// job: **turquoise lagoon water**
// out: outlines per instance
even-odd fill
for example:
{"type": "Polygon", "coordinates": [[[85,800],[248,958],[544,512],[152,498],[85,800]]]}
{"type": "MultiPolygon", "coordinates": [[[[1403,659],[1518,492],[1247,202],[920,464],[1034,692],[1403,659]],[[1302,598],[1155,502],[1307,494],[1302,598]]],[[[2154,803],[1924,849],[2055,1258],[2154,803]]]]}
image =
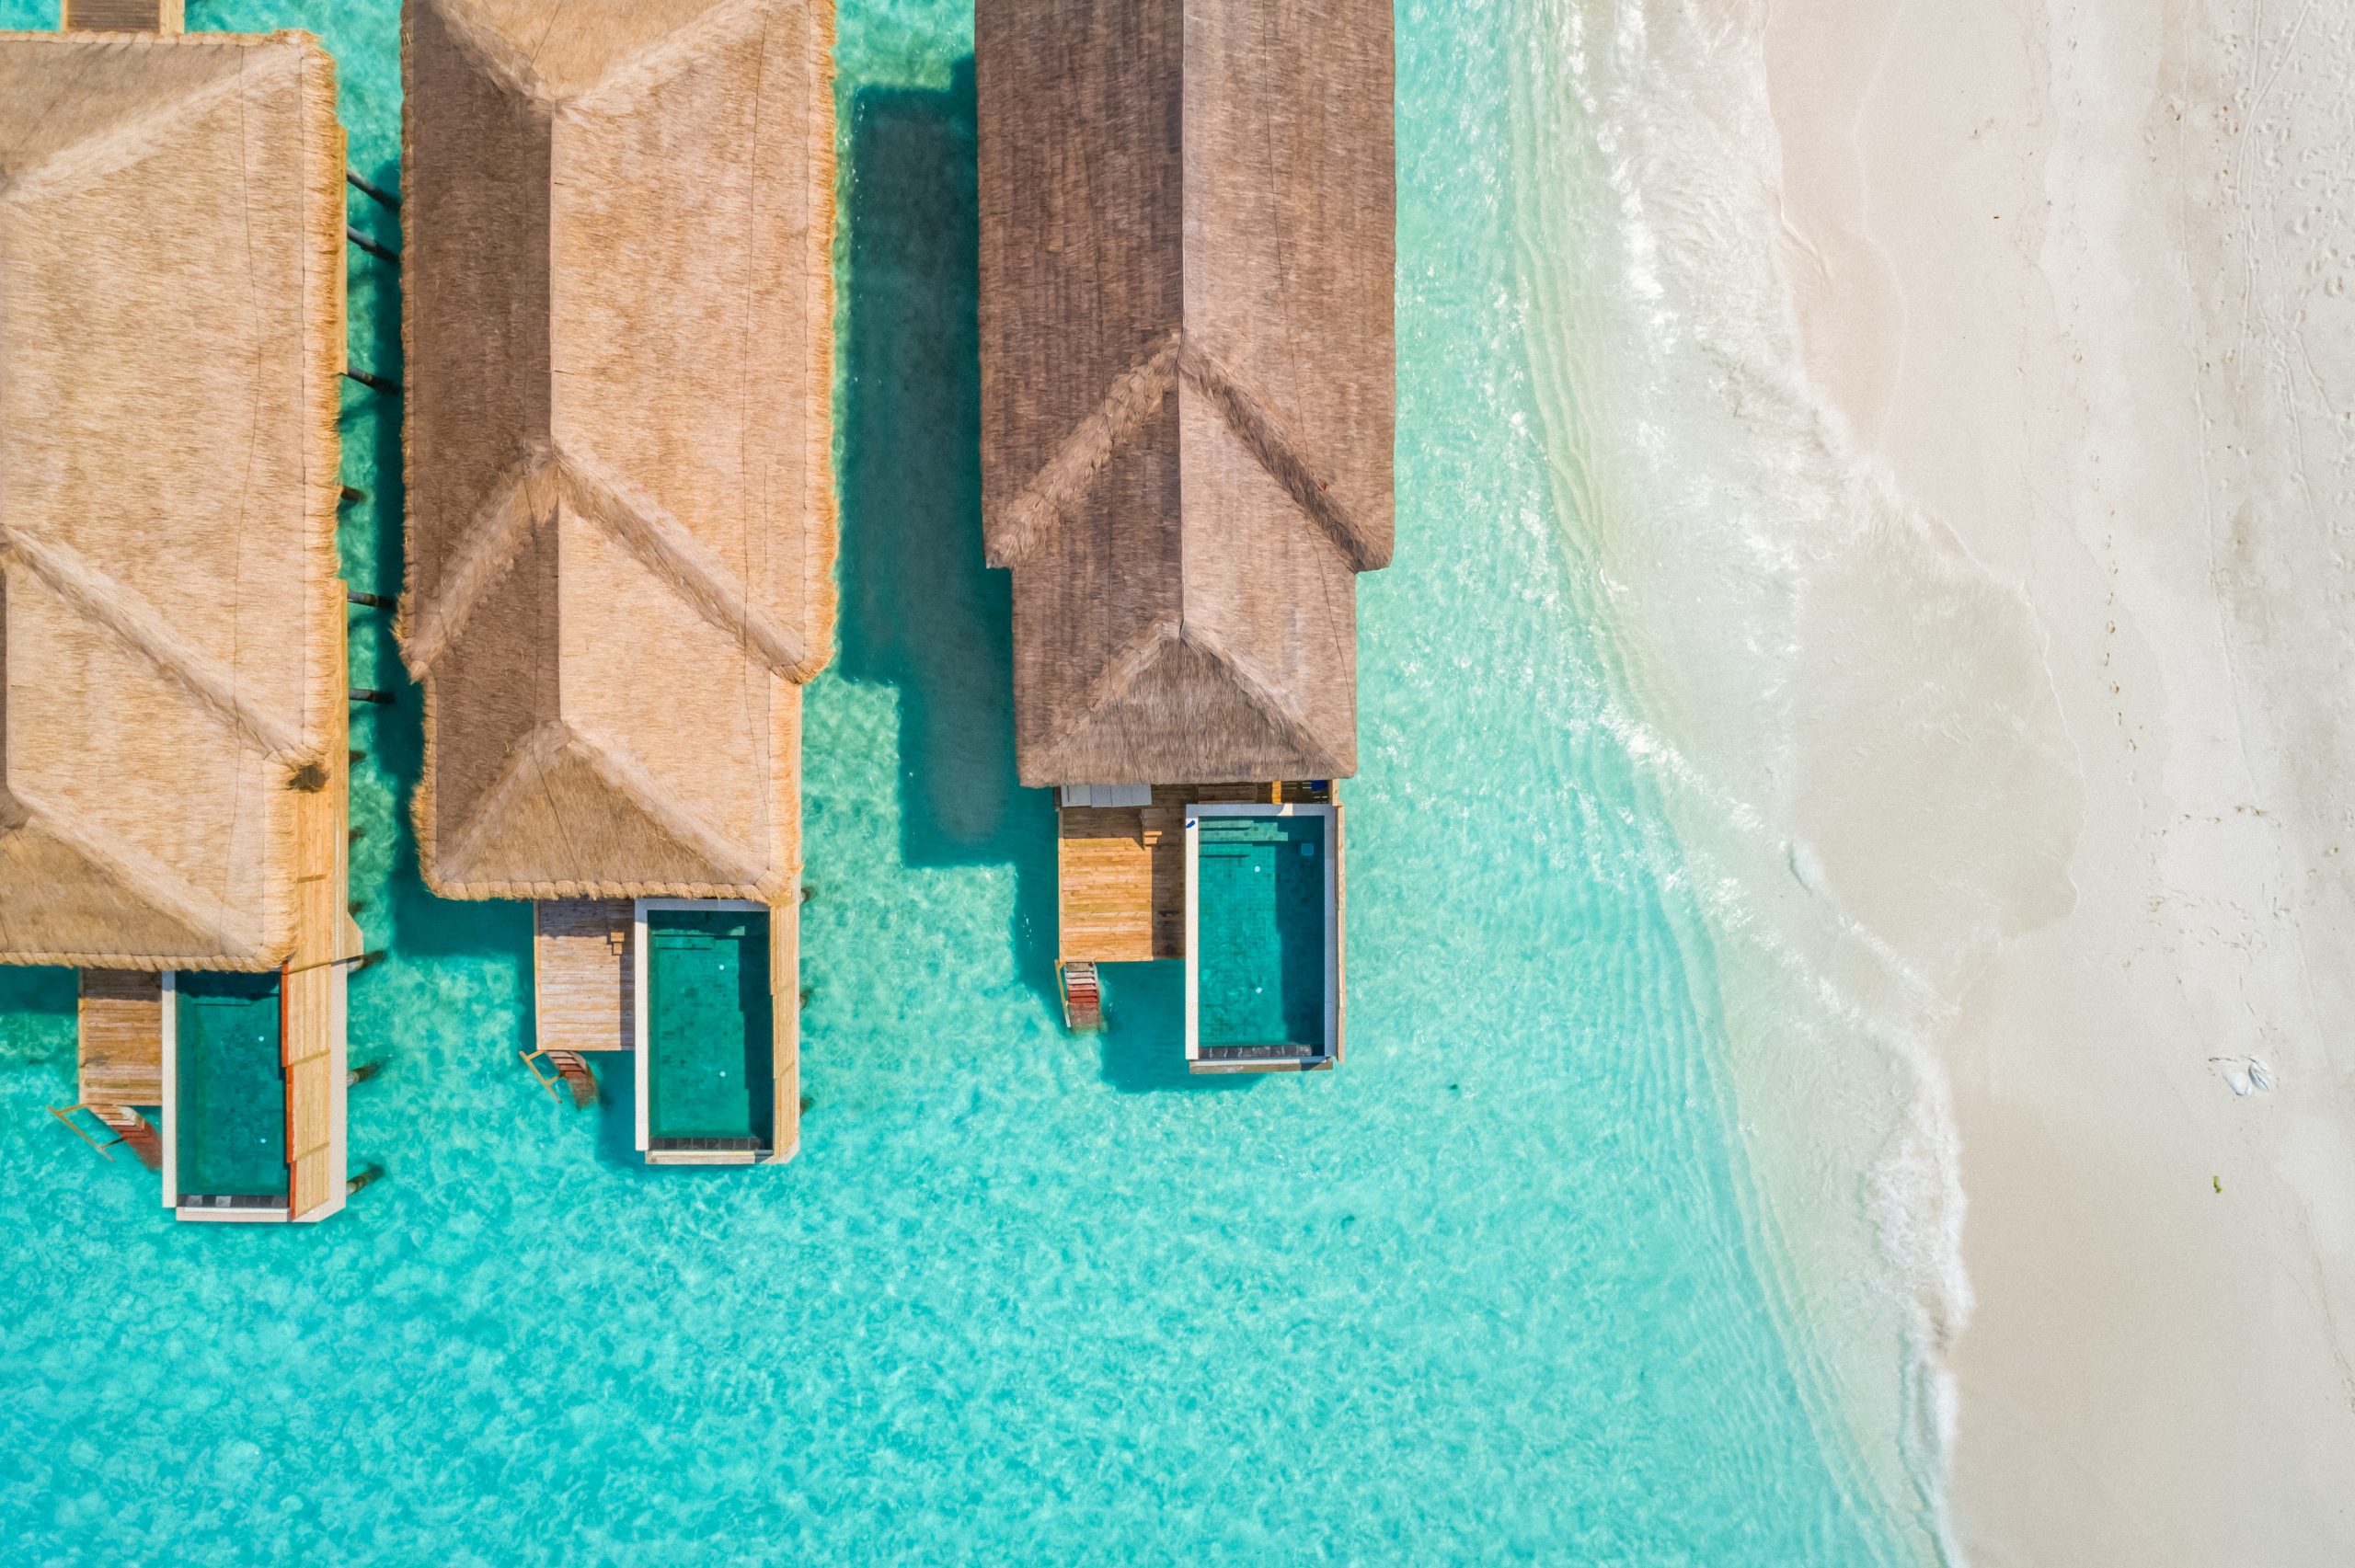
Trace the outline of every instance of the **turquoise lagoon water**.
{"type": "MultiPolygon", "coordinates": [[[[845,0],[841,11],[843,622],[839,658],[809,693],[804,1153],[787,1168],[649,1171],[634,1157],[627,1082],[582,1113],[544,1093],[515,1058],[529,1025],[526,908],[436,902],[419,886],[403,810],[419,769],[418,708],[377,615],[354,611],[354,680],[401,693],[357,720],[355,891],[369,944],[392,953],[350,987],[352,1057],[385,1066],[350,1101],[351,1154],[388,1174],[321,1228],[173,1225],[147,1173],[98,1159],[40,1111],[74,1088],[70,977],[10,972],[0,990],[0,1558],[24,1563],[1444,1562],[1865,1563],[1913,1557],[1919,1523],[1883,1507],[1792,1340],[1735,1157],[1709,963],[1660,812],[1602,722],[1605,662],[1588,640],[1528,412],[1532,356],[1513,268],[1506,49],[1535,47],[1515,0],[1412,0],[1400,13],[1397,565],[1361,581],[1362,776],[1350,784],[1350,1056],[1340,1072],[1236,1082],[1185,1076],[1174,966],[1113,973],[1104,1036],[1065,1036],[1051,994],[1052,812],[1012,776],[1006,585],[979,566],[974,147],[968,6],[845,0]]],[[[354,166],[397,185],[396,6],[190,0],[192,27],[312,26],[339,54],[354,166]]],[[[348,388],[346,563],[354,585],[389,592],[399,581],[396,410],[348,388]]],[[[396,301],[384,268],[352,255],[353,360],[397,372],[396,301]]],[[[0,0],[0,20],[45,25],[53,7],[0,0]]],[[[355,196],[355,223],[390,237],[386,217],[355,196]]]]}

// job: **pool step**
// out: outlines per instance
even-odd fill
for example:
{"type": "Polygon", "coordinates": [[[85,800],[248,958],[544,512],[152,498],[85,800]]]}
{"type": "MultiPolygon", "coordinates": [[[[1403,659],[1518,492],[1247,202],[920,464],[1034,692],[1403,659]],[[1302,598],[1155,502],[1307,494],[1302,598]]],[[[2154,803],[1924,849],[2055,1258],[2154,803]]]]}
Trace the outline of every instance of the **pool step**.
{"type": "Polygon", "coordinates": [[[1083,1032],[1099,1030],[1103,1025],[1100,992],[1096,963],[1090,961],[1066,961],[1059,968],[1067,1028],[1083,1032]]]}

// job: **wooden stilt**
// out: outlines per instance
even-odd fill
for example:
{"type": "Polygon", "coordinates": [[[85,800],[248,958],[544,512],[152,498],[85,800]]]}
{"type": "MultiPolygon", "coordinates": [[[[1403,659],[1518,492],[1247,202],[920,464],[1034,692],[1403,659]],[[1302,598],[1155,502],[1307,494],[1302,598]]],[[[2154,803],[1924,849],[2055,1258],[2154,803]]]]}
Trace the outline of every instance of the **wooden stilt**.
{"type": "Polygon", "coordinates": [[[397,264],[399,260],[398,253],[363,235],[354,227],[347,225],[347,239],[352,244],[386,261],[397,264]]]}
{"type": "Polygon", "coordinates": [[[347,169],[346,178],[349,184],[392,211],[398,212],[402,204],[401,198],[386,191],[362,177],[354,171],[347,169]]]}

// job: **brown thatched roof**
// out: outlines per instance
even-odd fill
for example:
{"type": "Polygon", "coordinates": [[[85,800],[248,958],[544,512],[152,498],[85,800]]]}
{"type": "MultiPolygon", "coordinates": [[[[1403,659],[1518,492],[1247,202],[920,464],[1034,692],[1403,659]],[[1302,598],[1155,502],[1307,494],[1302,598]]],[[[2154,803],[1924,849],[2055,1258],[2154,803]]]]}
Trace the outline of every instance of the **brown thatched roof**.
{"type": "Polygon", "coordinates": [[[270,967],[293,947],[295,782],[317,782],[343,742],[342,592],[336,577],[338,372],[344,361],[343,149],[331,59],[304,34],[267,37],[0,34],[0,960],[125,967],[270,967]]]}
{"type": "Polygon", "coordinates": [[[404,15],[407,413],[409,575],[401,624],[406,658],[427,685],[426,767],[416,809],[426,879],[451,897],[779,897],[798,879],[799,688],[829,658],[834,610],[830,406],[833,147],[830,5],[778,0],[408,0],[404,15]]]}
{"type": "Polygon", "coordinates": [[[1349,775],[1356,769],[1354,574],[1386,564],[1392,539],[1394,173],[1391,0],[981,0],[976,17],[981,156],[983,475],[988,558],[1013,570],[1018,758],[1026,784],[1205,782],[1349,775]]]}

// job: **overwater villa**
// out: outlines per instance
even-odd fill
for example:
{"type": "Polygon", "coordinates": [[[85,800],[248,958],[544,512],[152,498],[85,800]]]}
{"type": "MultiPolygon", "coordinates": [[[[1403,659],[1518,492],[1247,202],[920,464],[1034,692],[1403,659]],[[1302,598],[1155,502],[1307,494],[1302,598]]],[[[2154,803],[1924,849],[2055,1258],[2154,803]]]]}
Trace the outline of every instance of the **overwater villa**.
{"type": "Polygon", "coordinates": [[[984,521],[987,560],[1012,570],[1018,770],[1024,784],[1059,789],[1059,977],[1071,1024],[1100,1024],[1099,963],[1184,960],[1188,1063],[1197,1072],[1327,1068],[1342,1058],[1342,812],[1334,784],[1357,767],[1354,574],[1386,565],[1392,547],[1394,170],[1390,0],[983,0],[977,6],[984,521]]]}
{"type": "Polygon", "coordinates": [[[308,35],[179,35],[178,6],[67,0],[65,32],[0,34],[0,961],[80,968],[78,1104],[54,1112],[101,1149],[126,1148],[162,1170],[164,1200],[181,1219],[319,1220],[346,1198],[344,985],[361,937],[346,909],[346,589],[337,572],[339,375],[345,362],[344,156],[332,60],[308,35]]]}
{"type": "Polygon", "coordinates": [[[408,576],[400,624],[405,658],[426,688],[425,764],[415,816],[426,881],[444,898],[534,900],[535,1072],[589,1104],[596,1090],[587,1054],[629,1052],[636,1079],[637,1145],[649,1162],[730,1163],[788,1159],[798,1149],[800,688],[829,658],[834,615],[831,401],[833,143],[829,5],[662,0],[565,8],[543,0],[411,0],[403,35],[408,576]]]}

